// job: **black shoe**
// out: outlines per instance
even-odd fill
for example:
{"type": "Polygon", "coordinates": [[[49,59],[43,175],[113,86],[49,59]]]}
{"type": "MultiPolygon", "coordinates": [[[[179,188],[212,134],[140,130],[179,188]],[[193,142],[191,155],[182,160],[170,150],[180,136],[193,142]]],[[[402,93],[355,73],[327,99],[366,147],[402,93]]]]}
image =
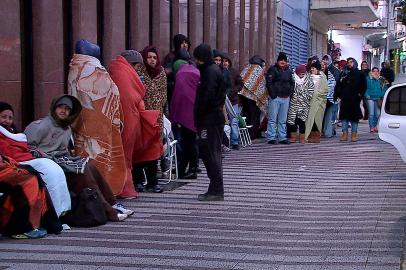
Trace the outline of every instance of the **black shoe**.
{"type": "Polygon", "coordinates": [[[160,193],[164,192],[163,191],[163,189],[158,185],[156,185],[152,187],[148,187],[144,190],[147,192],[160,193]]]}
{"type": "Polygon", "coordinates": [[[290,141],[286,139],[279,142],[281,144],[290,144],[290,141]]]}
{"type": "Polygon", "coordinates": [[[201,201],[224,201],[224,195],[214,195],[206,193],[198,195],[198,200],[201,201]]]}
{"type": "Polygon", "coordinates": [[[180,179],[197,179],[197,173],[189,173],[187,174],[180,179]]]}
{"type": "Polygon", "coordinates": [[[197,168],[196,171],[198,173],[202,173],[202,170],[199,168],[197,168]]]}
{"type": "Polygon", "coordinates": [[[277,144],[277,141],[275,140],[270,140],[269,139],[268,144],[273,144],[273,145],[277,144]]]}
{"type": "Polygon", "coordinates": [[[231,145],[231,149],[236,150],[240,150],[240,145],[238,144],[234,144],[236,145],[231,145]]]}
{"type": "Polygon", "coordinates": [[[144,192],[144,190],[145,190],[143,185],[141,184],[137,184],[136,187],[136,191],[139,192],[144,192]]]}

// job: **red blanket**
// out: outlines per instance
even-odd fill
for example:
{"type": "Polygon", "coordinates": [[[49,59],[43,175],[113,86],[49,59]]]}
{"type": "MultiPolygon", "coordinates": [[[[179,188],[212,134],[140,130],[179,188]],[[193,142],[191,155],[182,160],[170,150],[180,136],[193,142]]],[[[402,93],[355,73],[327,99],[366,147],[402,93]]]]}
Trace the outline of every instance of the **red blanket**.
{"type": "Polygon", "coordinates": [[[122,138],[127,168],[127,178],[126,185],[121,196],[124,197],[125,193],[134,188],[132,182],[132,176],[131,172],[132,164],[147,161],[155,160],[159,159],[162,154],[163,150],[162,140],[160,136],[160,130],[157,122],[159,111],[155,110],[145,110],[145,106],[143,100],[145,93],[145,88],[136,72],[128,62],[121,56],[117,56],[117,58],[111,62],[109,72],[112,79],[118,87],[120,94],[120,100],[124,116],[122,138]]]}

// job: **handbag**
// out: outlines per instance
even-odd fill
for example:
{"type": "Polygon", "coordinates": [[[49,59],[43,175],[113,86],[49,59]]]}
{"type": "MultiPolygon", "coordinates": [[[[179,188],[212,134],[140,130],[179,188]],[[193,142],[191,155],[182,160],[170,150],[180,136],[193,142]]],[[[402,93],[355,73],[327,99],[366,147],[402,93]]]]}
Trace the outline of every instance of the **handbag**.
{"type": "Polygon", "coordinates": [[[61,217],[62,222],[74,227],[89,227],[101,225],[106,224],[107,220],[107,216],[104,209],[101,199],[99,195],[95,190],[89,188],[85,188],[77,194],[71,193],[72,209],[66,213],[63,217],[61,217]]]}

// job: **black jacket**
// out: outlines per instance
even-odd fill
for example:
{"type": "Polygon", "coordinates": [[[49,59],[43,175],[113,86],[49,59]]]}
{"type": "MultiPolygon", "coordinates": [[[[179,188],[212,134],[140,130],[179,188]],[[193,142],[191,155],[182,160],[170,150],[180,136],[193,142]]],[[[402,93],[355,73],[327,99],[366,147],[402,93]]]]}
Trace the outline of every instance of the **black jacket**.
{"type": "Polygon", "coordinates": [[[395,76],[394,71],[390,68],[382,68],[380,74],[383,77],[389,82],[389,86],[394,82],[395,76]]]}
{"type": "Polygon", "coordinates": [[[266,85],[270,98],[274,99],[277,97],[285,97],[290,96],[293,92],[295,84],[293,77],[293,73],[288,66],[286,69],[280,69],[276,64],[269,68],[266,77],[266,85]]]}
{"type": "Polygon", "coordinates": [[[339,81],[337,82],[334,94],[334,99],[340,98],[341,100],[340,104],[339,119],[342,120],[357,121],[363,117],[362,112],[360,106],[361,98],[364,94],[366,89],[366,79],[364,75],[361,71],[356,68],[349,70],[347,67],[341,74],[339,81]]]}
{"type": "Polygon", "coordinates": [[[224,125],[225,121],[223,110],[225,102],[226,91],[224,82],[224,78],[221,69],[217,65],[211,62],[198,66],[201,75],[199,84],[196,95],[195,106],[195,124],[197,128],[202,128],[215,125],[224,125]]]}

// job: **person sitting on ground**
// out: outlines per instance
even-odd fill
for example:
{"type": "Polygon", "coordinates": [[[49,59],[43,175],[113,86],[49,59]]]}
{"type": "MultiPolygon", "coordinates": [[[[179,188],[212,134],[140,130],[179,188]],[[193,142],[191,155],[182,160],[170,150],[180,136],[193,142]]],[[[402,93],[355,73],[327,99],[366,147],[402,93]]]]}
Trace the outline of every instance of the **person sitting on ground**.
{"type": "Polygon", "coordinates": [[[42,180],[40,179],[41,175],[31,167],[27,166],[22,166],[12,159],[0,154],[0,234],[17,239],[43,238],[47,233],[52,233],[59,234],[62,230],[62,226],[54,209],[53,204],[42,180]]]}
{"type": "Polygon", "coordinates": [[[72,135],[71,124],[76,120],[80,113],[82,107],[78,99],[69,95],[64,95],[54,99],[51,104],[50,112],[48,116],[42,119],[33,122],[27,126],[24,132],[27,137],[29,146],[33,149],[57,162],[63,169],[66,174],[69,190],[75,193],[79,193],[86,188],[91,188],[99,194],[108,220],[113,221],[123,220],[133,213],[133,211],[125,208],[121,204],[117,204],[115,197],[110,187],[91,159],[87,159],[79,158],[71,154],[70,146],[72,135]]]}
{"type": "Polygon", "coordinates": [[[67,211],[71,209],[71,201],[64,173],[60,166],[50,159],[44,158],[35,158],[30,151],[25,134],[21,133],[17,133],[14,124],[14,112],[12,106],[5,102],[0,102],[0,151],[6,156],[15,160],[23,165],[30,165],[41,174],[42,178],[45,183],[58,217],[62,215],[67,211]]]}

